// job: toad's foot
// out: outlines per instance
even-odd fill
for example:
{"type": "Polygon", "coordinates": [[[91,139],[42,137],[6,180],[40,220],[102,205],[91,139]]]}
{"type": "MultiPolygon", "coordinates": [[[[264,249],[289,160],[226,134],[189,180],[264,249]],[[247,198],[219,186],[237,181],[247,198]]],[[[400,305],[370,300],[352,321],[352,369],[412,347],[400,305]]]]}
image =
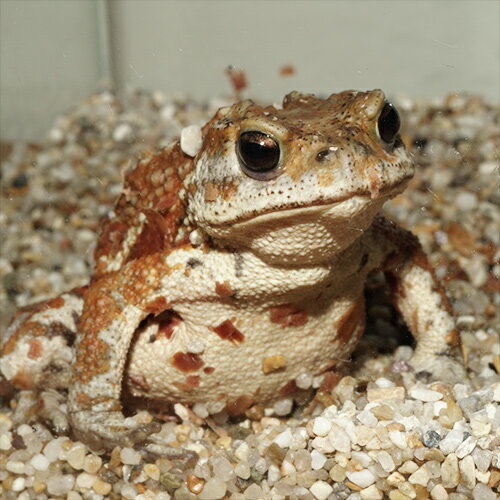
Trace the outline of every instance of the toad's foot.
{"type": "Polygon", "coordinates": [[[94,450],[109,450],[116,446],[127,447],[133,447],[137,444],[146,441],[151,434],[155,434],[161,430],[161,425],[158,421],[139,425],[131,428],[125,425],[125,421],[123,415],[120,411],[109,411],[97,413],[93,410],[89,411],[79,411],[71,414],[71,419],[75,437],[80,440],[86,443],[94,450]]]}
{"type": "Polygon", "coordinates": [[[64,395],[55,390],[48,390],[40,393],[39,402],[40,409],[38,414],[57,435],[66,435],[69,433],[70,427],[67,413],[60,407],[65,401],[64,395]]]}
{"type": "Polygon", "coordinates": [[[449,354],[434,355],[419,353],[418,350],[408,362],[413,368],[418,376],[427,374],[433,380],[453,384],[460,382],[465,382],[467,379],[467,373],[462,363],[449,354]]]}
{"type": "Polygon", "coordinates": [[[125,424],[125,420],[122,413],[118,411],[108,412],[80,411],[72,414],[71,419],[75,429],[73,433],[76,438],[84,442],[95,451],[110,450],[116,446],[125,447],[134,447],[144,454],[152,454],[171,458],[192,459],[198,456],[191,451],[173,447],[159,442],[153,435],[161,432],[161,423],[157,422],[146,423],[131,427],[125,424]],[[86,427],[83,422],[89,423],[86,427]]]}

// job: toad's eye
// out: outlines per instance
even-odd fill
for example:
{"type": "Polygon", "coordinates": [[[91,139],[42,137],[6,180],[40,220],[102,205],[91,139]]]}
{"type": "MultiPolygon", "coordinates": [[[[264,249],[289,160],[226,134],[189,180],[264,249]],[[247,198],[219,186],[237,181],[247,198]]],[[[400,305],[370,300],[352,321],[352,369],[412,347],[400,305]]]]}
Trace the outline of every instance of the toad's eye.
{"type": "Polygon", "coordinates": [[[277,168],[280,158],[280,148],[276,140],[268,134],[257,131],[249,131],[241,133],[237,143],[237,154],[241,164],[244,173],[253,178],[265,180],[273,177],[277,175],[277,168]]]}
{"type": "Polygon", "coordinates": [[[377,124],[378,126],[378,132],[381,139],[383,141],[387,144],[392,144],[394,141],[399,131],[401,125],[399,114],[394,106],[390,103],[386,102],[379,116],[377,124]]]}

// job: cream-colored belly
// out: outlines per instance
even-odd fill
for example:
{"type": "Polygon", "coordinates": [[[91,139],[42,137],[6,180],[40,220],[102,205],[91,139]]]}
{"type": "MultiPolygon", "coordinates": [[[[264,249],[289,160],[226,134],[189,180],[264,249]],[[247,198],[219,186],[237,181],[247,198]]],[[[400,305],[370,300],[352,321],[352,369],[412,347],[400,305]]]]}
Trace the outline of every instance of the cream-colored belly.
{"type": "Polygon", "coordinates": [[[264,402],[284,395],[287,389],[300,373],[319,374],[336,367],[348,359],[364,328],[364,306],[362,292],[358,290],[347,297],[336,297],[326,292],[312,300],[269,307],[260,305],[236,308],[228,304],[190,304],[189,309],[180,307],[171,325],[153,321],[139,332],[133,346],[126,374],[127,385],[135,396],[186,402],[209,401],[235,401],[242,397],[254,402],[264,402]]]}

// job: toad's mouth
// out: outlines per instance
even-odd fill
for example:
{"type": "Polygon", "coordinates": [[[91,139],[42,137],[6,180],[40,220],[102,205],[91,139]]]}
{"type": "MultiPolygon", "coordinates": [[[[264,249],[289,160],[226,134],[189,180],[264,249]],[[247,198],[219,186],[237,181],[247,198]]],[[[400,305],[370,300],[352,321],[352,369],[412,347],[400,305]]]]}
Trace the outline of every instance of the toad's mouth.
{"type": "Polygon", "coordinates": [[[365,204],[371,201],[379,203],[381,205],[386,201],[396,196],[405,190],[413,175],[408,175],[400,181],[392,185],[379,190],[375,194],[369,190],[365,189],[334,198],[323,198],[319,197],[313,202],[305,204],[298,202],[289,202],[281,205],[277,205],[266,210],[250,211],[232,219],[217,223],[211,223],[210,226],[215,229],[228,229],[229,227],[236,228],[250,224],[260,224],[275,219],[293,218],[295,216],[302,216],[319,212],[326,212],[346,202],[353,201],[363,201],[365,204]]]}

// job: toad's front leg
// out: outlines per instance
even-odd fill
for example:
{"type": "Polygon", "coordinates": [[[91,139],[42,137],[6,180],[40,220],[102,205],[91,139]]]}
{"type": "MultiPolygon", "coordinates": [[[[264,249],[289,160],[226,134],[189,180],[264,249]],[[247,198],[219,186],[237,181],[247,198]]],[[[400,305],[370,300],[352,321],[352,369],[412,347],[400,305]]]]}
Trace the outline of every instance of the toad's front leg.
{"type": "Polygon", "coordinates": [[[437,280],[418,240],[413,234],[384,219],[380,218],[375,224],[380,236],[384,236],[387,254],[383,269],[392,288],[394,304],[402,315],[417,343],[414,354],[409,363],[418,372],[427,372],[435,379],[446,381],[455,381],[462,380],[467,376],[462,362],[456,359],[459,338],[449,302],[443,287],[437,280]]]}

